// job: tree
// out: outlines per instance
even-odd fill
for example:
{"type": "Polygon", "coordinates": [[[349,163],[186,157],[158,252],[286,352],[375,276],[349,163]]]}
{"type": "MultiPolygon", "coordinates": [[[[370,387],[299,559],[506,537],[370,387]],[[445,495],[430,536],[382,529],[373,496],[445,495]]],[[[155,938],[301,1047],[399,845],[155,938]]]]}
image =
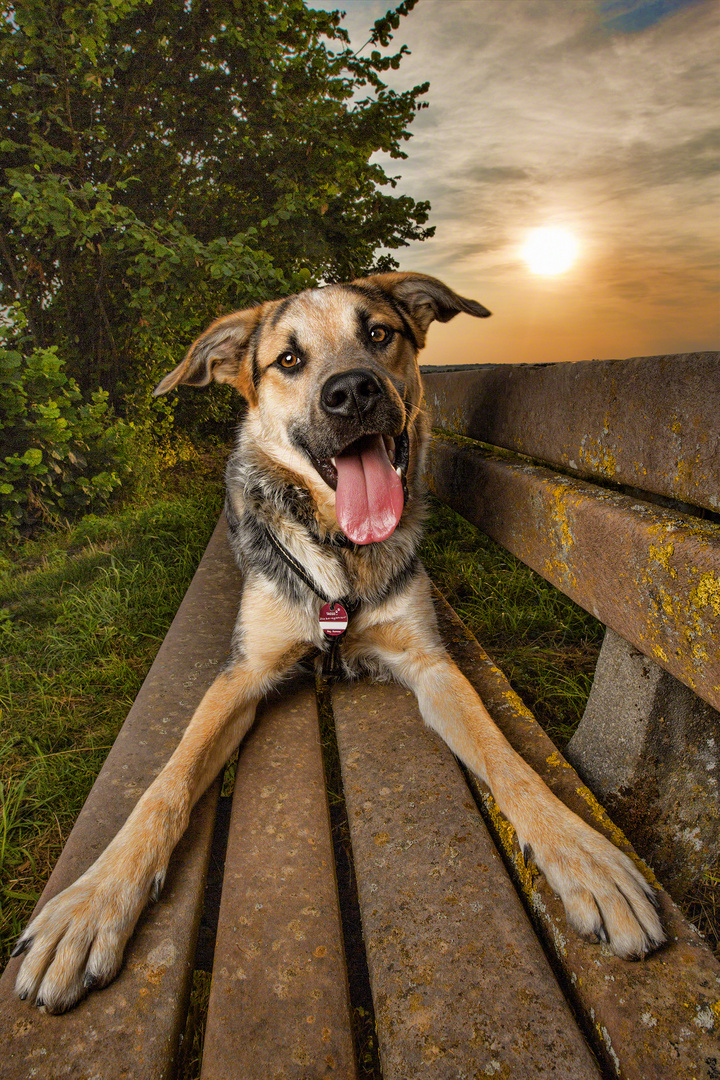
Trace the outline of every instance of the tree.
{"type": "Polygon", "coordinates": [[[395,180],[370,158],[378,150],[398,159],[427,84],[397,94],[382,82],[382,72],[399,67],[405,46],[391,56],[380,52],[417,0],[406,0],[370,29],[370,52],[352,52],[338,12],[315,11],[294,0],[18,0],[5,6],[0,38],[0,103],[5,134],[0,146],[0,306],[20,305],[35,349],[55,347],[85,394],[104,387],[116,407],[146,401],[149,384],[177,360],[200,329],[218,313],[322,280],[331,281],[397,265],[390,256],[375,253],[427,237],[428,204],[392,194],[395,180]]]}

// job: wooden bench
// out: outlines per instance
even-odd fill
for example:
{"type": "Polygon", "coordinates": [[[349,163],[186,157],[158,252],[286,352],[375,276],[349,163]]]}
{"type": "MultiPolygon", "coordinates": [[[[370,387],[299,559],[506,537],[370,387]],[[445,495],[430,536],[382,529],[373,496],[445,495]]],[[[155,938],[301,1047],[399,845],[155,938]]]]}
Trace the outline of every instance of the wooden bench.
{"type": "Polygon", "coordinates": [[[460,448],[451,438],[434,439],[429,470],[435,493],[608,626],[587,712],[567,751],[569,758],[648,860],[662,869],[664,881],[680,892],[707,870],[720,870],[720,492],[720,353],[706,353],[573,364],[485,366],[428,371],[425,390],[437,427],[485,445],[460,448]]]}
{"type": "MultiPolygon", "coordinates": [[[[86,1080],[145,1080],[174,1077],[183,1043],[193,970],[214,960],[202,1064],[204,1080],[308,1080],[358,1076],[353,1034],[360,1016],[372,1010],[384,1080],[458,1080],[483,1076],[716,1080],[720,1075],[720,965],[665,892],[659,897],[669,944],[641,964],[624,962],[568,932],[560,904],[523,857],[487,791],[421,723],[414,699],[398,686],[360,682],[329,689],[301,679],[267,702],[239,755],[231,811],[218,781],[201,801],[173,860],[163,896],[142,918],[117,980],[63,1017],[51,1017],[12,997],[16,960],[0,980],[0,1077],[86,1080]],[[326,794],[335,753],[341,766],[344,804],[326,794]],[[225,863],[215,938],[211,886],[225,863]],[[352,910],[356,902],[363,922],[359,940],[352,910]],[[338,903],[335,862],[340,868],[342,904],[338,903]]],[[[636,376],[644,393],[655,363],[630,360],[609,365],[431,370],[425,375],[428,399],[449,436],[435,439],[428,470],[436,492],[593,612],[644,656],[716,707],[718,611],[713,607],[720,529],[715,521],[656,506],[618,489],[625,484],[698,508],[715,498],[712,440],[717,448],[719,408],[679,414],[688,430],[677,478],[656,493],[660,464],[629,480],[618,463],[628,438],[603,403],[598,386],[623,397],[636,376]],[[692,431],[708,450],[706,481],[687,448],[692,431]],[[531,425],[523,410],[533,409],[546,446],[524,443],[531,425]],[[458,441],[458,434],[508,449],[502,453],[458,441]],[[599,420],[581,405],[583,386],[599,420]],[[569,405],[579,408],[574,438],[569,405]]],[[[105,846],[166,758],[225,655],[241,588],[220,521],[183,603],[41,898],[42,903],[83,872],[105,846]]],[[[628,843],[456,616],[438,595],[439,620],[452,653],[509,739],[565,802],[630,852],[628,843]]],[[[718,383],[719,358],[705,356],[662,361],[675,374],[692,370],[706,389],[718,383]]],[[[652,451],[671,441],[664,426],[669,387],[652,407],[652,451]]],[[[634,721],[642,736],[657,722],[639,705],[634,721]]],[[[593,738],[577,757],[593,761],[593,738]]]]}

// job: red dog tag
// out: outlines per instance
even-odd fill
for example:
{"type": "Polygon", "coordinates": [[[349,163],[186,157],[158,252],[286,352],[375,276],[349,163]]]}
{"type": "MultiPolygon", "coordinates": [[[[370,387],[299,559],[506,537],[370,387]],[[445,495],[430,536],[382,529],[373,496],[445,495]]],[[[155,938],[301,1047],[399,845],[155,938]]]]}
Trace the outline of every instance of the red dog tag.
{"type": "Polygon", "coordinates": [[[346,631],[348,624],[348,615],[346,609],[337,601],[333,603],[327,603],[321,608],[319,616],[320,626],[327,637],[339,637],[346,631]]]}

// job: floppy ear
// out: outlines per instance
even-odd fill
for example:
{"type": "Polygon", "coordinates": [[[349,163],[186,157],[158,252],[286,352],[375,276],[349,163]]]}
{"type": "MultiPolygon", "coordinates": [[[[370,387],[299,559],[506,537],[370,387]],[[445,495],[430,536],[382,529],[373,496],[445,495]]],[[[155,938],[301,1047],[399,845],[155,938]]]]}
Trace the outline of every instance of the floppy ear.
{"type": "Polygon", "coordinates": [[[264,310],[268,305],[261,305],[254,308],[236,312],[218,319],[194,342],[184,360],[171,372],[163,378],[153,392],[153,397],[167,393],[181,383],[199,387],[206,386],[212,381],[232,383],[239,392],[250,401],[255,395],[248,358],[248,343],[261,321],[264,310]]]}
{"type": "Polygon", "coordinates": [[[416,324],[424,334],[432,321],[447,322],[461,312],[482,318],[490,316],[491,312],[480,303],[460,296],[438,279],[424,274],[408,272],[393,272],[371,276],[354,284],[373,284],[392,294],[393,298],[406,308],[416,324]]]}

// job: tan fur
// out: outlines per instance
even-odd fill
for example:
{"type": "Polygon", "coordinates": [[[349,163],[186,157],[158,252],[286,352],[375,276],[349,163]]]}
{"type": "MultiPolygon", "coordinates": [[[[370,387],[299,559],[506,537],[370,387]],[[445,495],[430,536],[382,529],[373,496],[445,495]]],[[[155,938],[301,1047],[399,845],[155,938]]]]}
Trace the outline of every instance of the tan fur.
{"type": "MultiPolygon", "coordinates": [[[[414,691],[425,722],[438,732],[462,761],[488,784],[498,804],[564,903],[569,920],[579,932],[592,938],[606,932],[615,951],[622,956],[641,956],[664,939],[646,881],[628,858],[566,808],[507,743],[469,683],[451,661],[439,640],[427,576],[418,569],[404,588],[381,599],[387,541],[364,548],[327,549],[309,541],[303,525],[270,508],[261,508],[283,545],[330,595],[363,597],[342,645],[346,661],[374,665],[414,691]]],[[[300,657],[323,646],[315,602],[299,605],[250,565],[235,631],[233,664],[208,689],[174,754],[101,857],[77,882],[47,904],[18,943],[28,951],[17,978],[16,991],[58,1013],[72,1006],[90,987],[104,985],[117,973],[126,943],[150,894],[159,892],[172,850],[186,827],[192,807],[249,729],[259,699],[300,657]]],[[[194,343],[186,358],[156,389],[160,394],[184,381],[203,386],[212,379],[233,383],[249,404],[243,430],[243,451],[277,479],[306,491],[320,539],[338,534],[334,493],[291,437],[290,426],[299,417],[311,424],[319,394],[327,377],[370,363],[380,372],[388,399],[410,436],[409,488],[417,486],[427,434],[416,353],[404,331],[401,310],[420,348],[431,319],[446,321],[461,310],[480,317],[488,311],[423,275],[386,274],[356,282],[367,296],[338,285],[302,294],[281,310],[278,301],[219,319],[194,343]],[[380,359],[357,339],[359,310],[398,332],[380,359]],[[292,336],[313,360],[302,378],[289,378],[277,365],[292,336]],[[398,310],[383,295],[399,301],[398,310]],[[402,398],[392,379],[403,385],[402,398]]],[[[394,552],[413,551],[423,507],[412,496],[393,538],[394,552]]],[[[227,476],[230,505],[240,518],[249,494],[234,481],[232,459],[227,476]]]]}

